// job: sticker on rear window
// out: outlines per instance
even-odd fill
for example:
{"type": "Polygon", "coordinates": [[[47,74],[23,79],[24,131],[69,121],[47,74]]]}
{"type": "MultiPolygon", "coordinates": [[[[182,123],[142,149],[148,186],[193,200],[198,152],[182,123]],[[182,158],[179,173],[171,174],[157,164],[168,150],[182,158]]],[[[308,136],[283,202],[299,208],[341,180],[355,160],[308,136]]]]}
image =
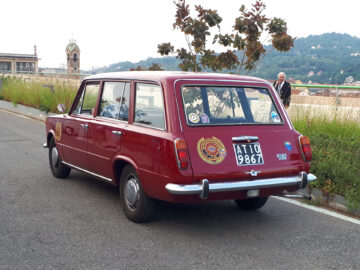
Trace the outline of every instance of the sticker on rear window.
{"type": "Polygon", "coordinates": [[[279,115],[274,111],[272,111],[271,114],[272,121],[276,123],[280,123],[281,121],[279,115]]]}
{"type": "Polygon", "coordinates": [[[210,122],[209,118],[207,114],[203,113],[200,117],[201,117],[201,120],[203,124],[210,123],[210,122]]]}
{"type": "Polygon", "coordinates": [[[190,113],[188,116],[189,121],[193,123],[199,123],[200,119],[200,117],[195,113],[190,113]]]}
{"type": "Polygon", "coordinates": [[[197,150],[199,155],[201,159],[207,163],[212,165],[221,163],[225,158],[227,156],[227,152],[225,147],[222,142],[222,141],[215,137],[207,138],[202,137],[198,142],[197,145],[197,150]]]}

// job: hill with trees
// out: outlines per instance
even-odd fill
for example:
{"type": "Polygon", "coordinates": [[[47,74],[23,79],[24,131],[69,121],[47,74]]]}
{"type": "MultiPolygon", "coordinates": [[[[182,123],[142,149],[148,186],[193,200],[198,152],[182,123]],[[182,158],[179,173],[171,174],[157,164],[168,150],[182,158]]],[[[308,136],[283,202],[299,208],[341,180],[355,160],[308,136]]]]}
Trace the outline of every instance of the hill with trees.
{"type": "MultiPolygon", "coordinates": [[[[346,34],[328,33],[320,35],[312,35],[305,38],[300,38],[295,40],[293,48],[287,52],[280,52],[273,50],[271,46],[264,46],[269,53],[265,57],[257,66],[255,69],[249,72],[245,71],[242,74],[261,77],[267,79],[275,79],[279,71],[285,71],[287,76],[301,81],[305,83],[312,82],[321,83],[342,84],[347,77],[351,76],[358,81],[360,80],[360,39],[346,34]]],[[[120,71],[127,71],[131,69],[140,66],[147,69],[155,63],[159,65],[165,70],[181,70],[178,66],[181,61],[171,56],[166,57],[150,58],[134,63],[128,61],[124,62],[120,62],[94,70],[93,73],[120,71]]],[[[231,72],[236,73],[236,71],[229,70],[225,72],[231,72]]]]}

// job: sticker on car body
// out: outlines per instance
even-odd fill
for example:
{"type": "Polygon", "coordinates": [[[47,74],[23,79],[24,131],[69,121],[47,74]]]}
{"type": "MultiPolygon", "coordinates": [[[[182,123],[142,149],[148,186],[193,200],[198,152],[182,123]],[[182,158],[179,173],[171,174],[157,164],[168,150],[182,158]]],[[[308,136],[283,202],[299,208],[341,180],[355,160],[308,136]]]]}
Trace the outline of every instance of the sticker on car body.
{"type": "Polygon", "coordinates": [[[198,142],[197,145],[197,150],[200,157],[203,161],[207,163],[212,165],[221,163],[225,158],[227,156],[227,152],[225,147],[221,140],[215,137],[207,138],[202,137],[198,142]]]}
{"type": "Polygon", "coordinates": [[[287,150],[290,151],[292,150],[292,146],[290,142],[286,141],[285,143],[284,141],[284,144],[287,150]]]}
{"type": "Polygon", "coordinates": [[[61,139],[62,131],[62,127],[61,122],[57,122],[55,128],[55,137],[56,141],[60,141],[61,139]]]}
{"type": "Polygon", "coordinates": [[[277,158],[281,161],[283,160],[287,160],[287,154],[277,154],[277,158]]]}

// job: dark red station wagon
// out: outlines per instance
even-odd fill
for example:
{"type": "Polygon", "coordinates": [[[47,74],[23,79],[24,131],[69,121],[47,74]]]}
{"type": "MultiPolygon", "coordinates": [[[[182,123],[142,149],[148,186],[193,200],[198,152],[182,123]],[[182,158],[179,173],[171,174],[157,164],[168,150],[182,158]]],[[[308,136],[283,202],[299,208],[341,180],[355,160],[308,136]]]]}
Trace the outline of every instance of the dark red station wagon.
{"type": "MultiPolygon", "coordinates": [[[[46,121],[47,141],[44,146],[48,147],[50,167],[54,177],[66,178],[72,169],[80,170],[119,187],[122,206],[127,217],[132,221],[140,222],[149,218],[153,212],[156,199],[170,202],[193,203],[211,200],[224,200],[233,199],[240,208],[250,210],[260,208],[266,203],[268,196],[290,192],[303,188],[317,177],[309,173],[312,155],[309,139],[295,130],[277,94],[270,83],[264,80],[251,77],[219,74],[168,72],[120,72],[90,76],[83,81],[68,114],[48,117],[46,121]]],[[[59,111],[64,112],[64,105],[58,105],[59,111]]]]}

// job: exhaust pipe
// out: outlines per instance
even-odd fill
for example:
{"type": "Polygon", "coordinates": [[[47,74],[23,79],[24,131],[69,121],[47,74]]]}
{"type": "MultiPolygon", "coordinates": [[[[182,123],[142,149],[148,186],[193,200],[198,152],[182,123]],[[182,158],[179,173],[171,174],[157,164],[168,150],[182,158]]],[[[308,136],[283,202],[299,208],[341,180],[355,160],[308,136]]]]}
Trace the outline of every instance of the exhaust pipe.
{"type": "Polygon", "coordinates": [[[311,200],[311,196],[306,195],[302,194],[294,194],[280,193],[282,194],[274,195],[275,196],[288,198],[295,199],[303,199],[311,201],[309,200],[311,200]]]}

